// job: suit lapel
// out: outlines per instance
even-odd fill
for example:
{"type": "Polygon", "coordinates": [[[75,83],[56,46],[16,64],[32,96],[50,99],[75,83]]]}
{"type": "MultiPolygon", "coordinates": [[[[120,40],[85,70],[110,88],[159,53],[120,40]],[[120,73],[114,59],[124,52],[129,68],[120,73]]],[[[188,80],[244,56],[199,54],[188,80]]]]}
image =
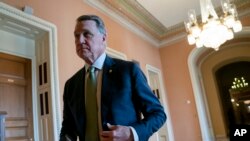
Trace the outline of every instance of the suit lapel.
{"type": "Polygon", "coordinates": [[[111,109],[109,108],[111,107],[110,105],[112,102],[112,97],[109,95],[113,93],[112,90],[113,92],[112,86],[113,88],[113,83],[114,75],[113,75],[115,67],[115,63],[113,59],[107,56],[104,62],[103,70],[102,81],[101,99],[101,108],[102,114],[101,112],[102,118],[102,125],[104,130],[107,130],[107,126],[106,125],[108,121],[106,120],[111,118],[109,118],[110,114],[109,113],[111,109]]]}
{"type": "Polygon", "coordinates": [[[104,95],[106,94],[108,90],[111,86],[110,79],[111,81],[110,77],[114,76],[112,75],[115,67],[115,63],[112,58],[111,58],[108,56],[107,56],[104,62],[103,69],[102,84],[102,98],[104,93],[104,95]]]}
{"type": "Polygon", "coordinates": [[[75,105],[76,111],[76,117],[78,118],[78,122],[81,123],[83,123],[84,119],[83,120],[85,109],[85,95],[84,97],[85,93],[84,89],[85,81],[85,66],[77,75],[77,80],[75,84],[76,84],[74,94],[74,98],[72,99],[73,101],[72,100],[72,105],[75,105]]]}

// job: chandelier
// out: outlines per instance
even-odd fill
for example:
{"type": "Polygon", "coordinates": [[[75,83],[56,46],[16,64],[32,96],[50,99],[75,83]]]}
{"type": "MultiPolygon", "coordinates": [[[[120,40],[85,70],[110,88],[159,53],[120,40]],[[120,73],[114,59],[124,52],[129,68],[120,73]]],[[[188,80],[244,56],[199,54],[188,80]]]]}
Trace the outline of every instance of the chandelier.
{"type": "Polygon", "coordinates": [[[248,83],[245,81],[244,77],[240,77],[242,78],[234,78],[233,84],[232,84],[231,88],[234,89],[240,89],[248,87],[248,83]]]}
{"type": "Polygon", "coordinates": [[[189,21],[185,23],[185,27],[188,34],[187,38],[190,45],[194,45],[195,44],[197,48],[204,47],[212,48],[216,50],[218,50],[220,45],[224,43],[228,40],[229,40],[233,39],[234,35],[233,31],[234,32],[238,32],[242,30],[242,25],[240,21],[238,20],[238,16],[235,5],[229,2],[229,0],[221,0],[221,2],[223,14],[221,17],[218,17],[214,8],[212,4],[211,0],[200,0],[201,12],[202,23],[198,23],[197,21],[196,14],[194,10],[189,10],[188,13],[188,17],[189,21]]]}

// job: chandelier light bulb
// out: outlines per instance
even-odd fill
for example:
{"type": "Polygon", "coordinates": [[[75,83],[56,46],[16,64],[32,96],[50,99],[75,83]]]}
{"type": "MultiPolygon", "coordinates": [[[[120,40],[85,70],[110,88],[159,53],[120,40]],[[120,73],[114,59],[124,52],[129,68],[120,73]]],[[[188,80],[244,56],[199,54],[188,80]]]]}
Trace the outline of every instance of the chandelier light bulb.
{"type": "Polygon", "coordinates": [[[203,47],[203,44],[201,40],[200,39],[196,39],[196,43],[195,43],[197,48],[199,48],[203,47]]]}
{"type": "Polygon", "coordinates": [[[191,45],[195,44],[195,41],[196,43],[195,37],[192,36],[194,35],[190,34],[188,36],[188,41],[189,45],[191,45]]]}
{"type": "Polygon", "coordinates": [[[222,9],[224,13],[227,13],[229,9],[229,1],[227,0],[221,0],[222,9]]]}
{"type": "Polygon", "coordinates": [[[200,36],[201,32],[201,30],[198,26],[195,26],[191,27],[191,32],[194,38],[195,37],[196,38],[200,36]]]}
{"type": "Polygon", "coordinates": [[[233,99],[231,99],[231,102],[235,102],[235,100],[233,99]]]}
{"type": "Polygon", "coordinates": [[[242,30],[242,25],[240,21],[238,19],[233,26],[233,28],[234,32],[238,32],[242,30]]]}
{"type": "Polygon", "coordinates": [[[189,22],[194,23],[196,23],[197,22],[195,10],[192,9],[188,11],[189,22]]]}
{"type": "Polygon", "coordinates": [[[230,4],[229,7],[229,12],[228,10],[229,14],[236,16],[238,16],[237,9],[236,11],[236,6],[234,4],[230,4]]]}
{"type": "Polygon", "coordinates": [[[230,16],[226,16],[224,19],[224,26],[225,24],[228,28],[232,28],[235,24],[236,21],[235,20],[233,15],[228,15],[230,16]]]}
{"type": "Polygon", "coordinates": [[[229,40],[233,39],[234,37],[233,31],[230,29],[228,29],[228,32],[226,36],[226,39],[229,40]]]}

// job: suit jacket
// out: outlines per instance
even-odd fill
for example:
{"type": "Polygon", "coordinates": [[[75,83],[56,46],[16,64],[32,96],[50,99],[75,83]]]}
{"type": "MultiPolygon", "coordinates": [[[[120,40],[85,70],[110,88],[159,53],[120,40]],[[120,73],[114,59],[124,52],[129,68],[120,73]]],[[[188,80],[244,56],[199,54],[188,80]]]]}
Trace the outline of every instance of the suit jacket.
{"type": "MultiPolygon", "coordinates": [[[[166,117],[164,110],[156,96],[152,92],[148,84],[145,76],[139,67],[135,63],[112,58],[107,56],[104,62],[103,71],[102,81],[101,98],[101,119],[102,125],[104,130],[108,130],[105,124],[109,123],[113,125],[117,125],[132,126],[136,131],[138,135],[140,141],[147,141],[150,136],[155,132],[164,124],[166,117]],[[141,119],[141,113],[144,116],[141,119]]],[[[82,68],[67,81],[65,85],[63,99],[64,101],[63,118],[62,126],[60,136],[60,141],[66,141],[66,137],[68,137],[72,140],[75,141],[77,136],[79,136],[80,141],[84,141],[85,133],[85,103],[84,105],[85,98],[84,94],[85,78],[85,68],[82,68]]]]}

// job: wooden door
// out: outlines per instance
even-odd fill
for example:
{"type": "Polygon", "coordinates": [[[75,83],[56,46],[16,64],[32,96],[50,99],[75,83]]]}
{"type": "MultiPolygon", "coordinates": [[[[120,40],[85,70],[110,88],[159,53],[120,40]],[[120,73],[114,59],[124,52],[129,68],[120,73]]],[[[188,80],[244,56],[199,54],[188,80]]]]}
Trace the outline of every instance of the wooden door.
{"type": "Polygon", "coordinates": [[[32,109],[31,76],[31,60],[23,58],[2,53],[0,53],[0,111],[7,111],[6,120],[6,125],[5,129],[6,141],[29,141],[33,139],[33,118],[32,113],[33,109],[32,109]]]}
{"type": "Polygon", "coordinates": [[[36,55],[37,75],[38,88],[37,95],[38,100],[39,122],[39,139],[42,141],[52,141],[53,139],[54,134],[53,129],[54,129],[53,122],[53,117],[55,113],[52,112],[52,103],[51,82],[50,62],[49,51],[49,35],[41,37],[36,42],[36,55]]]}

